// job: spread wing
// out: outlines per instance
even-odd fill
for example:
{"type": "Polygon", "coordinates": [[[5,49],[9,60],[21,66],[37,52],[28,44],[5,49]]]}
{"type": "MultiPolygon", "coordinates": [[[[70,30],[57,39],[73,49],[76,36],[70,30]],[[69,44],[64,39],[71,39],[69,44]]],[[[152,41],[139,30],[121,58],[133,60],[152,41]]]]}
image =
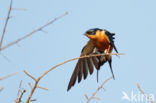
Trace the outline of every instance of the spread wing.
{"type": "MultiPolygon", "coordinates": [[[[88,73],[89,71],[90,75],[92,74],[94,70],[94,65],[96,69],[99,70],[100,66],[99,59],[100,61],[100,57],[91,57],[89,58],[85,58],[79,59],[74,70],[72,75],[68,86],[67,91],[70,90],[71,87],[74,86],[75,83],[78,77],[78,84],[82,79],[83,77],[85,81],[86,77],[87,79],[88,73]]],[[[90,40],[88,42],[82,50],[81,55],[82,56],[94,54],[97,54],[98,53],[95,46],[93,44],[90,40]]]]}
{"type": "MultiPolygon", "coordinates": [[[[79,59],[74,70],[69,83],[68,86],[67,91],[69,91],[71,87],[75,85],[76,80],[78,79],[78,83],[81,82],[82,78],[86,79],[88,75],[88,71],[90,74],[90,76],[93,72],[94,70],[94,66],[97,70],[97,81],[98,79],[98,72],[101,66],[108,61],[113,77],[114,79],[114,76],[111,63],[112,63],[111,54],[108,58],[108,56],[100,56],[96,57],[84,58],[79,59]]],[[[88,42],[82,50],[80,57],[81,56],[82,56],[94,54],[100,54],[105,52],[103,51],[98,51],[90,39],[88,42]]],[[[115,46],[114,41],[115,38],[113,36],[116,34],[112,33],[111,33],[107,31],[106,34],[108,37],[109,38],[111,47],[114,48],[117,53],[118,53],[118,52],[115,46]]]]}

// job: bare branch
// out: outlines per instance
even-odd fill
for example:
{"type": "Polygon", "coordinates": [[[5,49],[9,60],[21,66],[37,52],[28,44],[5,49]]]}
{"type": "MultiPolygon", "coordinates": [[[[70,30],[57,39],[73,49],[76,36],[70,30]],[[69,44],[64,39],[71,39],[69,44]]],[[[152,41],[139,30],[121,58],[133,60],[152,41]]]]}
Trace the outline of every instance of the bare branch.
{"type": "MultiPolygon", "coordinates": [[[[30,77],[34,80],[35,80],[35,83],[33,87],[27,100],[26,103],[29,103],[31,98],[33,94],[36,89],[37,87],[38,89],[38,83],[40,80],[42,78],[51,71],[57,67],[71,61],[82,58],[87,58],[95,56],[111,55],[124,55],[124,53],[113,53],[109,54],[96,54],[84,56],[73,58],[65,61],[56,65],[50,69],[46,71],[40,76],[36,79],[33,79],[30,74],[28,74],[25,70],[24,72],[30,77]]],[[[112,78],[113,77],[109,78],[103,82],[103,84],[98,88],[103,88],[103,86],[106,82],[112,78]]],[[[95,92],[94,96],[96,94],[95,92]]],[[[96,98],[97,99],[95,96],[94,99],[96,98]]]]}
{"type": "Polygon", "coordinates": [[[21,94],[19,99],[19,103],[20,103],[23,95],[26,91],[24,88],[21,94]]]}
{"type": "Polygon", "coordinates": [[[24,94],[26,91],[24,88],[23,91],[22,90],[21,94],[19,98],[17,97],[15,100],[16,103],[20,103],[22,100],[22,98],[24,94]]]}
{"type": "Polygon", "coordinates": [[[97,88],[97,90],[93,93],[92,93],[91,97],[87,98],[89,97],[85,94],[85,96],[87,100],[87,102],[85,103],[89,103],[91,100],[96,99],[100,101],[101,99],[97,97],[94,96],[99,92],[99,90],[103,88],[104,84],[107,84],[105,83],[112,79],[112,77],[110,77],[108,78],[103,82],[99,88],[97,88]]]}
{"type": "Polygon", "coordinates": [[[4,50],[5,49],[16,44],[21,41],[27,38],[40,31],[51,24],[52,24],[56,21],[60,19],[68,14],[68,12],[65,12],[64,14],[58,17],[57,17],[51,21],[47,23],[36,29],[22,37],[6,45],[1,48],[0,47],[0,51],[4,50]]]}
{"type": "Polygon", "coordinates": [[[2,34],[0,42],[0,49],[1,49],[3,41],[5,34],[7,26],[10,16],[10,15],[12,8],[12,0],[10,2],[10,6],[8,10],[8,13],[5,23],[2,34]]]}
{"type": "Polygon", "coordinates": [[[137,83],[137,87],[138,89],[141,93],[142,94],[152,103],[154,103],[154,101],[146,94],[145,93],[140,87],[139,83],[137,83]]]}
{"type": "Polygon", "coordinates": [[[39,86],[36,87],[47,91],[48,91],[48,88],[43,87],[39,86]]]}
{"type": "Polygon", "coordinates": [[[24,73],[35,81],[37,80],[26,71],[24,69],[24,73]]]}
{"type": "Polygon", "coordinates": [[[25,89],[21,90],[22,84],[22,79],[20,82],[18,91],[17,96],[14,101],[16,102],[14,103],[21,103],[22,102],[22,98],[23,96],[26,91],[25,89]],[[20,93],[20,97],[19,95],[20,93]]]}
{"type": "Polygon", "coordinates": [[[93,99],[95,99],[99,101],[103,100],[102,99],[97,97],[93,97],[93,99]]]}
{"type": "Polygon", "coordinates": [[[39,79],[36,79],[35,83],[30,93],[30,95],[29,95],[27,100],[26,103],[30,103],[30,100],[34,92],[38,85],[39,79]]]}
{"type": "MultiPolygon", "coordinates": [[[[102,56],[107,55],[109,54],[94,54],[92,55],[88,55],[74,58],[67,60],[61,63],[56,65],[42,74],[39,78],[41,78],[49,72],[56,68],[57,67],[71,61],[83,58],[87,58],[97,56],[102,56]]],[[[110,55],[126,55],[123,53],[112,53],[110,55]]]]}
{"type": "Polygon", "coordinates": [[[19,88],[17,94],[17,98],[19,95],[19,93],[21,93],[22,81],[21,79],[19,86],[19,88]]]}
{"type": "Polygon", "coordinates": [[[12,73],[3,77],[0,77],[0,80],[2,80],[6,79],[10,77],[18,74],[18,72],[14,72],[16,73],[12,73]]]}

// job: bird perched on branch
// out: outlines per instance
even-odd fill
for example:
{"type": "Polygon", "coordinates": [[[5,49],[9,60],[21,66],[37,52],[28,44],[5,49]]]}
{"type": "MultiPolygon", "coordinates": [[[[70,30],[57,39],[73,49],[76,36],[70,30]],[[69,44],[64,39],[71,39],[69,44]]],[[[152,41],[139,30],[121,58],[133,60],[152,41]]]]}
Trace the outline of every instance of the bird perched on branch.
{"type": "Polygon", "coordinates": [[[78,77],[78,84],[82,79],[83,76],[84,80],[86,79],[88,75],[88,70],[91,76],[94,70],[94,66],[97,70],[97,82],[98,80],[98,71],[99,71],[101,66],[105,63],[108,62],[110,67],[111,72],[114,79],[115,79],[112,68],[112,61],[111,54],[113,49],[118,53],[116,46],[115,48],[114,39],[115,39],[114,37],[115,33],[110,33],[109,31],[97,28],[93,28],[95,29],[91,29],[87,31],[86,31],[84,35],[88,37],[90,39],[86,45],[82,49],[80,57],[83,56],[97,54],[101,54],[103,53],[108,55],[98,56],[94,56],[87,58],[83,58],[79,59],[74,70],[72,75],[68,86],[67,91],[70,90],[71,87],[74,86],[75,83],[78,77]]]}

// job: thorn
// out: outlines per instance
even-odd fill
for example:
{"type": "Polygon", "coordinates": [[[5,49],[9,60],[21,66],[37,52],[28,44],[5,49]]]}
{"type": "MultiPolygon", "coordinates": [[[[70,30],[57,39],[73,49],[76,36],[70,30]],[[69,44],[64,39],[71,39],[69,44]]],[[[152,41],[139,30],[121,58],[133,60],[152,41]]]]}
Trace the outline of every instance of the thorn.
{"type": "Polygon", "coordinates": [[[5,87],[4,86],[0,88],[0,93],[5,87]]]}
{"type": "Polygon", "coordinates": [[[32,99],[29,101],[33,102],[38,100],[37,99],[32,99]]]}
{"type": "Polygon", "coordinates": [[[106,90],[103,86],[102,88],[104,91],[105,93],[106,90]]]}
{"type": "Polygon", "coordinates": [[[85,96],[88,101],[88,97],[85,93],[84,97],[85,96]]]}
{"type": "Polygon", "coordinates": [[[48,91],[48,88],[40,87],[42,86],[38,86],[36,87],[47,91],[48,91]]]}
{"type": "Polygon", "coordinates": [[[48,32],[41,29],[40,31],[44,33],[48,33],[48,32]]]}
{"type": "Polygon", "coordinates": [[[31,89],[32,89],[31,83],[29,82],[28,84],[31,89]]]}
{"type": "Polygon", "coordinates": [[[6,56],[0,52],[0,53],[4,59],[8,61],[9,62],[11,62],[11,60],[6,56]]]}
{"type": "Polygon", "coordinates": [[[16,45],[21,48],[21,45],[17,43],[16,45]]]}
{"type": "Polygon", "coordinates": [[[22,11],[26,11],[28,9],[22,8],[12,8],[12,10],[17,10],[22,11]]]}

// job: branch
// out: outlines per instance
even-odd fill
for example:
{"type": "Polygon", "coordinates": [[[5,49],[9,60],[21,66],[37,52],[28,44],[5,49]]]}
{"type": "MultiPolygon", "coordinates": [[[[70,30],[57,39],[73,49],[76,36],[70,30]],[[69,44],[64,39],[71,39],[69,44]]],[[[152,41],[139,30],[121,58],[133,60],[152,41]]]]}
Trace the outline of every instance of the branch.
{"type": "Polygon", "coordinates": [[[145,93],[140,87],[139,83],[137,83],[137,87],[138,89],[141,93],[142,94],[152,103],[154,103],[154,101],[146,94],[145,93]]]}
{"type": "Polygon", "coordinates": [[[17,98],[19,95],[19,93],[21,93],[22,81],[21,79],[19,86],[19,88],[17,94],[17,98]]]}
{"type": "Polygon", "coordinates": [[[32,89],[31,83],[29,82],[28,84],[31,89],[32,89]]]}
{"type": "MultiPolygon", "coordinates": [[[[46,71],[40,76],[36,79],[34,79],[32,77],[34,76],[32,76],[25,71],[23,72],[27,74],[25,75],[27,75],[32,78],[34,80],[35,80],[35,82],[34,86],[33,86],[28,98],[26,102],[27,103],[29,103],[31,98],[33,94],[36,89],[37,87],[38,89],[38,83],[40,80],[42,78],[51,71],[57,67],[71,61],[83,58],[87,58],[97,56],[111,55],[124,55],[124,53],[113,53],[109,54],[96,54],[84,56],[74,58],[70,59],[58,64],[46,71]]],[[[110,79],[112,78],[108,78],[102,85],[106,84],[104,83],[106,82],[110,79]]]]}
{"type": "Polygon", "coordinates": [[[5,87],[4,86],[0,88],[0,93],[5,87]]]}
{"type": "Polygon", "coordinates": [[[94,93],[92,93],[92,94],[88,99],[88,97],[85,93],[86,100],[87,98],[87,102],[85,103],[88,103],[92,100],[94,99],[101,100],[100,98],[94,96],[99,92],[99,90],[103,88],[104,84],[107,84],[105,83],[112,79],[112,77],[107,78],[104,82],[103,82],[99,88],[98,87],[94,93]]]}
{"type": "Polygon", "coordinates": [[[43,90],[48,91],[48,88],[44,88],[44,87],[39,86],[36,88],[39,88],[43,90]]]}
{"type": "Polygon", "coordinates": [[[24,88],[20,96],[19,101],[18,103],[20,103],[23,96],[23,95],[26,91],[24,88]]]}
{"type": "Polygon", "coordinates": [[[0,51],[1,51],[9,47],[14,45],[23,40],[27,38],[40,31],[51,24],[52,24],[56,21],[60,19],[68,14],[68,12],[66,12],[62,15],[57,17],[51,21],[47,23],[36,29],[22,37],[6,45],[1,48],[0,47],[0,51]]]}
{"type": "Polygon", "coordinates": [[[18,74],[18,72],[14,72],[16,73],[12,73],[7,75],[3,77],[0,77],[0,80],[2,80],[6,79],[10,77],[18,74]]]}
{"type": "Polygon", "coordinates": [[[8,13],[5,23],[2,34],[0,42],[0,49],[1,49],[4,37],[6,30],[7,26],[10,16],[10,15],[12,8],[12,0],[10,2],[10,6],[8,10],[8,13]]]}
{"type": "Polygon", "coordinates": [[[16,103],[21,103],[22,102],[22,98],[24,94],[26,91],[24,88],[22,92],[21,90],[21,94],[19,98],[17,97],[15,100],[16,103]]]}
{"type": "Polygon", "coordinates": [[[37,80],[26,71],[24,69],[24,73],[35,81],[37,80]]]}
{"type": "MultiPolygon", "coordinates": [[[[48,70],[40,76],[40,79],[45,75],[57,67],[66,63],[72,61],[83,58],[87,58],[97,56],[102,56],[107,55],[109,54],[95,54],[91,55],[88,55],[74,58],[67,60],[61,63],[56,65],[50,69],[48,70]]],[[[123,53],[112,53],[110,55],[126,55],[123,53]]]]}

